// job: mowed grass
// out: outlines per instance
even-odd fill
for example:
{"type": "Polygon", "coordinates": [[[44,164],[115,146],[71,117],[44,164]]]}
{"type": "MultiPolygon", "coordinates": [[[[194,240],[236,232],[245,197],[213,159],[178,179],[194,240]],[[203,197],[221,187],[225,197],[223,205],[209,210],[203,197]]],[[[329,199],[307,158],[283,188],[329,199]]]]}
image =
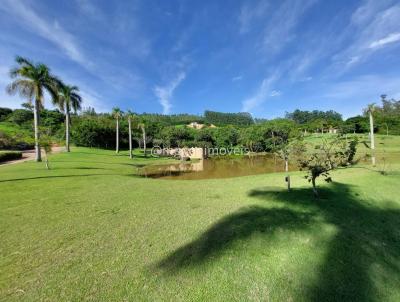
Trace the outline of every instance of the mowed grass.
{"type": "Polygon", "coordinates": [[[319,183],[322,198],[315,200],[301,171],[292,173],[293,192],[285,192],[284,174],[271,174],[224,179],[215,179],[195,181],[148,179],[139,177],[136,172],[144,165],[166,161],[137,156],[131,160],[123,153],[116,156],[114,152],[94,149],[74,148],[72,153],[53,154],[50,159],[51,170],[47,171],[43,163],[30,162],[0,167],[0,299],[4,301],[362,301],[400,301],[400,165],[394,162],[388,175],[382,175],[367,165],[335,171],[332,175],[335,183],[327,184],[319,183]]]}

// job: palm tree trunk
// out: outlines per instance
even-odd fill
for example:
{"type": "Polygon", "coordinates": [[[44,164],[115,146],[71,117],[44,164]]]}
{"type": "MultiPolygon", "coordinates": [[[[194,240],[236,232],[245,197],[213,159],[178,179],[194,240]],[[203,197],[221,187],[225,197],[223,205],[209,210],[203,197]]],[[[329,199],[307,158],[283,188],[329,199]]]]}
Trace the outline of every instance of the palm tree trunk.
{"type": "Polygon", "coordinates": [[[142,127],[143,143],[143,149],[144,155],[146,158],[146,138],[145,127],[142,127]]]}
{"type": "Polygon", "coordinates": [[[117,116],[116,123],[116,153],[119,153],[119,119],[117,116]]]}
{"type": "Polygon", "coordinates": [[[129,155],[132,160],[133,155],[132,154],[132,130],[131,123],[131,119],[129,116],[128,120],[129,134],[129,155]]]}
{"type": "Polygon", "coordinates": [[[41,156],[40,141],[39,122],[40,117],[39,115],[39,111],[40,101],[37,97],[35,101],[34,112],[34,126],[35,146],[35,161],[37,162],[41,162],[41,156]]]}
{"type": "Polygon", "coordinates": [[[70,152],[70,128],[69,130],[70,124],[70,114],[68,108],[66,111],[66,119],[65,123],[66,131],[66,151],[69,152],[70,152]]]}
{"type": "Polygon", "coordinates": [[[375,166],[375,148],[374,135],[374,131],[373,118],[371,110],[369,113],[370,127],[370,137],[371,145],[372,155],[371,157],[372,161],[372,165],[375,166]]]}

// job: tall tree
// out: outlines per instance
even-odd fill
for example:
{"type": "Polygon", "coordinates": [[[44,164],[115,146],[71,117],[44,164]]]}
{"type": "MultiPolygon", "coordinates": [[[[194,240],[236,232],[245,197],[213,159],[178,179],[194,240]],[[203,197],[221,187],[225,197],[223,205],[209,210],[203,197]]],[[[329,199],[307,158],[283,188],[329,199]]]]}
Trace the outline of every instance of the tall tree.
{"type": "Polygon", "coordinates": [[[132,122],[134,118],[135,117],[133,112],[131,110],[127,110],[126,115],[128,119],[129,137],[129,155],[131,159],[133,158],[132,149],[132,122]]]}
{"type": "Polygon", "coordinates": [[[112,114],[116,120],[116,153],[119,153],[119,121],[123,114],[123,113],[120,108],[116,107],[115,106],[112,110],[112,114]]]}
{"type": "Polygon", "coordinates": [[[66,141],[66,151],[70,153],[70,124],[71,126],[70,115],[71,109],[73,109],[75,113],[81,109],[82,97],[78,94],[79,90],[78,87],[62,84],[59,88],[59,96],[57,104],[61,111],[65,112],[65,119],[66,141]]]}
{"type": "Polygon", "coordinates": [[[373,113],[375,110],[375,104],[373,103],[371,104],[369,104],[367,108],[367,111],[369,115],[370,129],[370,147],[372,151],[372,157],[371,155],[372,164],[374,167],[376,163],[375,160],[375,149],[374,132],[374,128],[373,113]]]}
{"type": "Polygon", "coordinates": [[[27,98],[30,103],[34,99],[34,124],[36,161],[41,161],[40,135],[39,128],[39,123],[40,111],[44,106],[44,91],[47,91],[51,96],[54,102],[56,103],[58,98],[58,88],[61,82],[55,76],[51,74],[50,69],[45,65],[41,63],[35,63],[23,57],[17,56],[16,59],[18,66],[10,71],[11,78],[15,79],[7,88],[7,92],[10,94],[14,94],[18,93],[22,97],[27,98]]]}
{"type": "Polygon", "coordinates": [[[146,135],[145,124],[143,123],[139,123],[138,126],[138,128],[140,128],[142,132],[143,146],[143,151],[145,158],[146,156],[146,135]]]}

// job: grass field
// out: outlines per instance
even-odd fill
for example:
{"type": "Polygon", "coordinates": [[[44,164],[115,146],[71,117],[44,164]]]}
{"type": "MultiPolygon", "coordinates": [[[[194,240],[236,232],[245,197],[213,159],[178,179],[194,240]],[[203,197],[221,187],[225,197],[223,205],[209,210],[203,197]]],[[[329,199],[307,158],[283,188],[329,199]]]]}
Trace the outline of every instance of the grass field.
{"type": "MultiPolygon", "coordinates": [[[[392,161],[387,169],[388,175],[383,175],[364,162],[356,167],[336,171],[332,174],[334,182],[330,184],[319,183],[322,198],[315,200],[302,172],[292,172],[293,191],[289,193],[284,190],[283,174],[271,174],[224,179],[191,181],[146,179],[137,176],[137,170],[144,165],[165,161],[137,156],[131,161],[124,152],[117,156],[114,152],[95,149],[74,148],[72,153],[53,154],[50,159],[51,170],[47,171],[42,163],[29,162],[0,167],[0,300],[5,301],[284,301],[400,301],[400,161],[392,161]]],[[[400,150],[400,137],[379,137],[377,147],[395,156],[400,150]]]]}

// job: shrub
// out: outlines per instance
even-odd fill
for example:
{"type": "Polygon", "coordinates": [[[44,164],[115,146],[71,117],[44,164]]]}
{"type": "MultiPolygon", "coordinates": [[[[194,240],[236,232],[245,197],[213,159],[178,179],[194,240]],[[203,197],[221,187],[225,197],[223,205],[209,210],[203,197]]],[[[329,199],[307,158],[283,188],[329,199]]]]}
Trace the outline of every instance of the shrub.
{"type": "Polygon", "coordinates": [[[0,150],[10,150],[8,149],[17,150],[25,150],[32,149],[34,146],[34,142],[33,138],[24,135],[19,133],[15,135],[12,136],[8,134],[1,131],[0,132],[0,150]]]}
{"type": "Polygon", "coordinates": [[[11,160],[18,159],[22,158],[22,152],[16,151],[0,151],[0,162],[3,162],[11,160]]]}

